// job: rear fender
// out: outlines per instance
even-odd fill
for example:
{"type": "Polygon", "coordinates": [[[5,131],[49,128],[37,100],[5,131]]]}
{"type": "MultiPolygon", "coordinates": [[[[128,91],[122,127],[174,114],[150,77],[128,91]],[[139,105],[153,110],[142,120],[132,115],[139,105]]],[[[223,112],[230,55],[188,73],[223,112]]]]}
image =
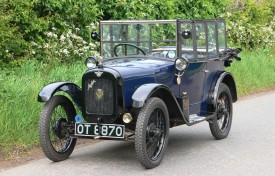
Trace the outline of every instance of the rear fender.
{"type": "Polygon", "coordinates": [[[231,93],[233,103],[237,101],[237,91],[235,82],[234,78],[231,73],[227,72],[222,72],[222,73],[218,75],[215,84],[214,89],[212,89],[212,93],[209,95],[213,95],[211,96],[211,100],[212,106],[213,104],[216,109],[216,102],[217,98],[218,90],[220,84],[223,83],[227,85],[231,93]]]}
{"type": "Polygon", "coordinates": [[[74,102],[78,107],[81,111],[82,107],[82,91],[80,87],[73,83],[67,82],[56,82],[47,85],[39,92],[38,97],[38,101],[41,102],[47,102],[56,92],[61,91],[65,92],[66,93],[71,97],[74,102]]]}
{"type": "Polygon", "coordinates": [[[167,107],[169,112],[170,124],[171,127],[183,124],[188,124],[186,118],[183,114],[182,110],[179,104],[173,94],[171,90],[166,86],[162,84],[147,84],[140,86],[135,92],[132,97],[133,103],[133,107],[139,109],[137,108],[142,108],[145,104],[147,100],[152,97],[157,97],[163,100],[167,107]]]}

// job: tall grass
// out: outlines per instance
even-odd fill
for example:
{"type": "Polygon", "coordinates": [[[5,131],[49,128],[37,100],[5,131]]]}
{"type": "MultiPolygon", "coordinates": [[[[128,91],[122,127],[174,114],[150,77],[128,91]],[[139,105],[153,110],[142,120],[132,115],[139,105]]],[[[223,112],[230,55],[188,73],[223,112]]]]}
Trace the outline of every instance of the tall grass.
{"type": "MultiPolygon", "coordinates": [[[[51,82],[60,81],[68,81],[75,82],[80,86],[82,74],[86,69],[83,63],[67,64],[54,63],[46,65],[33,61],[29,61],[22,65],[21,67],[10,70],[4,70],[0,72],[0,151],[3,151],[8,154],[15,154],[15,152],[21,151],[38,144],[38,124],[40,112],[44,103],[37,102],[37,95],[43,86],[51,82]]],[[[238,89],[239,95],[246,95],[266,88],[275,86],[275,55],[274,51],[268,50],[260,50],[251,52],[245,51],[241,53],[242,61],[240,62],[235,62],[227,69],[232,72],[235,78],[238,89]]]]}
{"type": "Polygon", "coordinates": [[[29,61],[21,66],[20,68],[16,68],[12,70],[5,70],[0,72],[0,150],[5,153],[14,154],[31,146],[38,144],[38,124],[40,112],[43,104],[38,102],[37,101],[37,96],[42,87],[50,82],[61,81],[69,81],[74,82],[80,85],[81,77],[86,68],[83,63],[72,64],[70,65],[54,64],[44,65],[33,61],[29,61]]]}
{"type": "Polygon", "coordinates": [[[242,60],[241,62],[234,61],[231,67],[230,66],[227,70],[233,73],[236,82],[239,95],[248,95],[256,92],[261,91],[268,89],[275,89],[275,49],[271,50],[263,49],[264,50],[250,51],[244,51],[240,53],[242,60]]]}

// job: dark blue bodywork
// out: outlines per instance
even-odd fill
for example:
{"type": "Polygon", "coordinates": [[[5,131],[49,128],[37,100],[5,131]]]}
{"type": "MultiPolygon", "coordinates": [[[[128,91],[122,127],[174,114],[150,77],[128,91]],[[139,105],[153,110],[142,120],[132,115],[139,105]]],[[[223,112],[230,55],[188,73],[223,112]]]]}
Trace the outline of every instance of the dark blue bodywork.
{"type": "Polygon", "coordinates": [[[162,99],[168,108],[170,119],[172,126],[183,124],[191,125],[195,123],[189,123],[189,116],[196,117],[206,120],[216,112],[216,95],[220,84],[223,83],[227,85],[230,90],[233,102],[237,101],[237,94],[235,82],[233,76],[229,73],[225,71],[225,66],[230,66],[232,60],[224,59],[226,54],[228,55],[226,45],[225,24],[225,20],[207,20],[203,21],[177,20],[169,20],[167,21],[109,21],[101,22],[101,34],[100,38],[101,54],[105,58],[102,60],[94,59],[97,63],[95,67],[89,68],[84,74],[82,78],[82,89],[73,83],[65,82],[53,83],[48,85],[42,89],[38,96],[38,100],[42,102],[48,101],[57,91],[64,91],[70,96],[82,112],[84,119],[89,122],[118,123],[122,123],[121,118],[124,113],[131,113],[136,119],[136,112],[152,97],[157,97],[162,99]],[[188,67],[182,72],[176,69],[175,60],[184,58],[188,63],[188,67]],[[175,34],[164,36],[155,35],[153,31],[164,30],[175,30],[175,34]],[[110,113],[105,114],[99,111],[96,113],[86,111],[92,107],[97,107],[105,109],[111,108],[110,113]],[[97,91],[101,91],[104,95],[111,94],[110,98],[103,96],[102,101],[97,101],[96,96],[97,91]],[[91,89],[96,81],[97,88],[91,89]],[[107,102],[110,106],[104,107],[107,102]],[[190,33],[190,35],[184,35],[190,33]]]}
{"type": "Polygon", "coordinates": [[[215,78],[219,73],[224,72],[223,62],[215,61],[194,62],[190,61],[190,64],[187,70],[184,74],[182,78],[182,85],[177,85],[175,74],[175,64],[174,60],[168,59],[154,58],[149,56],[145,57],[140,56],[134,57],[118,58],[104,61],[102,70],[110,69],[116,71],[120,76],[122,80],[123,84],[123,88],[124,108],[131,108],[133,103],[132,96],[137,89],[141,86],[145,84],[154,83],[166,85],[172,92],[175,98],[182,98],[183,92],[187,92],[189,96],[190,109],[190,113],[193,114],[205,115],[207,111],[208,96],[203,96],[209,93],[211,88],[211,84],[215,78]]]}

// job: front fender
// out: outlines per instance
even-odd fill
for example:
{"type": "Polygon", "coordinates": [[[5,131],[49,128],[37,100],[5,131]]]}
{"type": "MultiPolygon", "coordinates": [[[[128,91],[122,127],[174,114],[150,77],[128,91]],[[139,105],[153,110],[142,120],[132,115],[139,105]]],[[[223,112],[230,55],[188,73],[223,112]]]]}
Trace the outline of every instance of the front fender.
{"type": "Polygon", "coordinates": [[[150,98],[150,94],[151,94],[161,87],[165,86],[161,84],[145,84],[141,86],[134,92],[133,96],[132,94],[133,105],[131,105],[135,108],[139,108],[143,107],[143,104],[144,106],[146,100],[149,98],[150,98]]]}
{"type": "Polygon", "coordinates": [[[171,127],[174,126],[182,124],[190,124],[187,120],[188,117],[184,116],[184,114],[177,100],[174,96],[171,90],[166,86],[162,84],[157,84],[153,83],[155,84],[145,84],[139,87],[135,92],[132,97],[133,102],[132,106],[135,108],[139,108],[143,107],[147,100],[152,97],[157,97],[163,100],[167,107],[169,112],[170,122],[174,121],[173,125],[171,122],[171,127]]]}
{"type": "Polygon", "coordinates": [[[80,87],[73,83],[67,82],[56,82],[47,85],[39,92],[38,97],[38,101],[41,102],[46,102],[58,91],[62,91],[67,93],[72,99],[81,111],[82,107],[82,91],[80,87]]]}

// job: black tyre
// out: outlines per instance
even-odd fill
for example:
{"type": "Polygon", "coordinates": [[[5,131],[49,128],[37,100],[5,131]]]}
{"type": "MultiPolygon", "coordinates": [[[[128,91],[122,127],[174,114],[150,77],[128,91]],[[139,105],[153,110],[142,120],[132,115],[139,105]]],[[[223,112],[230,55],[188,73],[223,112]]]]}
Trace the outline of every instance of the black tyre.
{"type": "Polygon", "coordinates": [[[41,113],[40,118],[39,130],[40,134],[40,140],[41,146],[45,155],[51,160],[55,162],[61,161],[67,159],[71,154],[74,149],[77,139],[69,136],[62,127],[62,124],[73,120],[76,114],[75,108],[70,100],[66,97],[61,95],[57,95],[52,97],[45,105],[41,113]]]}
{"type": "Polygon", "coordinates": [[[166,149],[168,141],[169,129],[169,117],[167,108],[165,104],[161,99],[157,98],[150,98],[146,104],[141,110],[138,116],[136,125],[135,134],[135,148],[137,156],[140,162],[144,167],[149,169],[158,166],[161,162],[163,158],[165,149],[166,149]]]}
{"type": "Polygon", "coordinates": [[[217,106],[215,116],[209,123],[210,129],[213,136],[218,140],[223,139],[227,137],[230,131],[231,126],[232,122],[232,112],[233,108],[232,103],[232,98],[231,93],[227,85],[222,83],[221,83],[218,90],[217,99],[217,103],[216,101],[217,106]]]}

